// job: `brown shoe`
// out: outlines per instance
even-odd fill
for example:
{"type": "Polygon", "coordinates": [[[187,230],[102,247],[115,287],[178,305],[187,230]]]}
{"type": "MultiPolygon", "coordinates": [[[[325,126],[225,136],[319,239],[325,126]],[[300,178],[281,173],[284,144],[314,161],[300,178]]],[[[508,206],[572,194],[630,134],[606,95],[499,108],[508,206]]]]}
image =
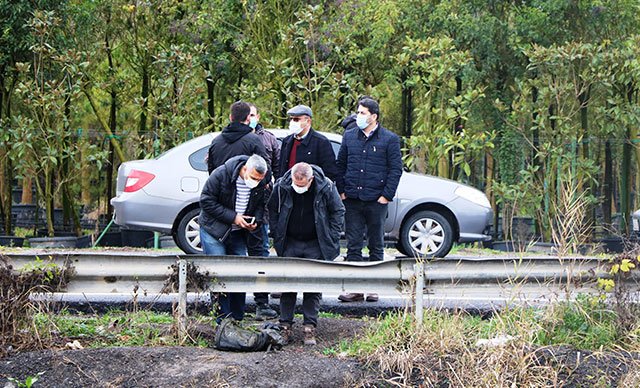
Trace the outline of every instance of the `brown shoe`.
{"type": "Polygon", "coordinates": [[[380,299],[379,298],[378,294],[374,293],[371,293],[366,295],[366,301],[369,302],[376,302],[380,299]]]}
{"type": "Polygon", "coordinates": [[[304,345],[306,345],[311,346],[316,345],[315,333],[316,329],[313,325],[304,325],[303,331],[304,333],[304,345]]]}
{"type": "Polygon", "coordinates": [[[292,335],[292,328],[291,324],[287,323],[280,322],[279,325],[280,329],[280,333],[282,337],[283,346],[284,345],[288,345],[292,335]]]}
{"type": "Polygon", "coordinates": [[[362,293],[346,293],[348,294],[343,294],[338,297],[339,300],[343,302],[352,302],[363,301],[364,299],[364,294],[362,293]]]}

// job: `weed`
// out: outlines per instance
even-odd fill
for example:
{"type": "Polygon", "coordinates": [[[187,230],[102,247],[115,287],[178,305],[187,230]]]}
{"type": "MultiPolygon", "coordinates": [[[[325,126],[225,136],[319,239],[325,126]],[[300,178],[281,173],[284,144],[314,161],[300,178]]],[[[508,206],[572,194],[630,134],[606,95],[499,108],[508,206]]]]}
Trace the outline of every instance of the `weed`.
{"type": "Polygon", "coordinates": [[[602,299],[580,295],[575,301],[563,302],[541,309],[521,307],[509,308],[485,318],[469,315],[463,312],[449,312],[433,309],[425,310],[422,325],[418,326],[408,313],[391,314],[379,319],[360,337],[350,341],[342,341],[337,347],[322,350],[324,355],[345,355],[359,358],[367,364],[381,371],[383,380],[394,386],[546,386],[558,384],[563,373],[572,369],[567,360],[546,361],[537,356],[535,350],[537,346],[571,345],[579,349],[592,350],[637,347],[638,341],[622,343],[615,330],[615,312],[607,308],[602,299]],[[492,343],[485,339],[503,339],[492,343]]]}
{"type": "Polygon", "coordinates": [[[337,313],[329,312],[322,312],[322,311],[318,313],[319,318],[327,318],[338,319],[342,318],[342,315],[337,313]]]}
{"type": "Polygon", "coordinates": [[[3,307],[0,311],[0,358],[8,347],[4,344],[13,346],[17,350],[44,346],[42,339],[39,335],[33,335],[29,331],[33,324],[34,314],[44,306],[31,302],[29,297],[32,293],[43,292],[54,292],[65,288],[73,272],[73,268],[67,263],[62,267],[39,259],[31,265],[27,266],[20,271],[14,271],[12,267],[4,257],[0,257],[0,303],[3,307]]]}
{"type": "Polygon", "coordinates": [[[22,381],[21,381],[11,377],[7,379],[14,384],[19,388],[30,388],[38,381],[40,376],[44,374],[46,372],[40,372],[36,374],[38,375],[32,376],[28,376],[23,383],[22,381]]]}
{"type": "Polygon", "coordinates": [[[565,344],[572,345],[580,349],[589,349],[610,348],[616,346],[618,338],[615,325],[616,319],[616,313],[607,307],[602,298],[585,295],[580,295],[572,302],[563,302],[550,306],[547,310],[539,331],[536,336],[535,343],[542,345],[548,345],[565,344]]]}

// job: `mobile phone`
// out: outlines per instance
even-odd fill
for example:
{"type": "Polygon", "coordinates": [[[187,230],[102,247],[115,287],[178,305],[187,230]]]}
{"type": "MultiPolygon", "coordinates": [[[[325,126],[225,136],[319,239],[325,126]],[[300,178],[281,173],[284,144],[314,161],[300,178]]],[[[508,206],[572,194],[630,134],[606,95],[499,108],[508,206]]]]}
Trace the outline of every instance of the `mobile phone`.
{"type": "Polygon", "coordinates": [[[254,224],[255,222],[255,217],[251,216],[243,216],[244,220],[249,224],[254,224]]]}

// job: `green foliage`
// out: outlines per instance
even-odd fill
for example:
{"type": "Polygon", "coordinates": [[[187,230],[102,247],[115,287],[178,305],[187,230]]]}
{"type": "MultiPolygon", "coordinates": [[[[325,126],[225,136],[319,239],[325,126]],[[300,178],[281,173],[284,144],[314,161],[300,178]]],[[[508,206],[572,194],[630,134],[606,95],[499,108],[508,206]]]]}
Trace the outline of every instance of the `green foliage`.
{"type": "Polygon", "coordinates": [[[123,313],[116,310],[99,316],[89,315],[73,315],[64,311],[56,314],[38,314],[35,319],[36,329],[41,332],[56,331],[63,337],[80,339],[85,346],[93,347],[132,346],[177,345],[179,341],[174,337],[171,330],[174,321],[171,315],[164,313],[156,313],[148,311],[141,311],[134,313],[123,313]]]}
{"type": "Polygon", "coordinates": [[[40,378],[45,372],[43,371],[44,372],[39,372],[34,376],[32,375],[27,377],[23,382],[15,378],[9,377],[8,380],[14,384],[19,388],[31,388],[40,378]]]}
{"type": "Polygon", "coordinates": [[[257,104],[265,128],[285,127],[287,108],[302,102],[313,107],[315,129],[340,132],[339,122],[353,110],[356,99],[366,93],[380,99],[383,125],[404,135],[405,163],[412,169],[483,186],[504,211],[503,219],[521,215],[536,216],[538,229],[549,240],[565,191],[559,182],[571,180],[573,186],[587,192],[588,213],[605,201],[601,193],[603,141],[608,139],[614,156],[612,170],[626,177],[618,189],[622,213],[632,208],[633,174],[640,169],[640,147],[628,147],[639,136],[640,108],[637,102],[640,67],[638,57],[640,21],[636,0],[614,2],[546,0],[514,2],[387,0],[312,2],[298,0],[232,1],[228,0],[132,2],[128,1],[0,1],[0,147],[0,162],[13,161],[18,177],[37,177],[42,200],[59,203],[66,183],[72,199],[82,190],[86,206],[107,193],[106,170],[114,171],[118,162],[108,163],[111,140],[124,150],[122,159],[151,157],[195,136],[221,128],[227,123],[229,104],[241,98],[257,104]],[[86,98],[89,94],[95,98],[95,113],[86,98]],[[75,136],[79,127],[84,129],[83,136],[75,136]]]}
{"type": "Polygon", "coordinates": [[[569,344],[581,349],[589,349],[614,348],[618,346],[631,346],[635,344],[625,343],[620,343],[620,337],[616,329],[616,314],[605,303],[602,298],[581,295],[574,301],[560,304],[549,309],[541,324],[541,328],[536,334],[535,343],[541,345],[569,344]]]}
{"type": "Polygon", "coordinates": [[[437,356],[475,347],[478,340],[504,337],[521,344],[544,346],[561,345],[571,345],[579,349],[592,350],[619,348],[636,349],[640,344],[630,333],[620,333],[617,326],[618,315],[607,306],[602,298],[585,295],[579,295],[575,300],[564,302],[557,302],[541,308],[510,307],[484,318],[459,312],[453,313],[431,309],[425,310],[422,327],[418,328],[411,316],[402,313],[390,314],[380,318],[358,338],[351,341],[343,341],[335,348],[325,350],[325,354],[340,354],[364,358],[376,353],[380,354],[406,352],[410,355],[412,349],[423,346],[431,341],[441,341],[425,348],[428,353],[433,353],[437,356]]]}

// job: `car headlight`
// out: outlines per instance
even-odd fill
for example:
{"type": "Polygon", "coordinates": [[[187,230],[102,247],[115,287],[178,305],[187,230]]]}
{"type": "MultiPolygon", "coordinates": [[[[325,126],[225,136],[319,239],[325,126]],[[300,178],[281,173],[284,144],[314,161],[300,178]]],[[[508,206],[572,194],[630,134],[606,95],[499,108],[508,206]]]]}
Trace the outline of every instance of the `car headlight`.
{"type": "Polygon", "coordinates": [[[460,186],[455,190],[455,194],[467,200],[479,205],[487,208],[491,208],[491,204],[484,193],[476,189],[469,187],[464,186],[460,186]]]}

